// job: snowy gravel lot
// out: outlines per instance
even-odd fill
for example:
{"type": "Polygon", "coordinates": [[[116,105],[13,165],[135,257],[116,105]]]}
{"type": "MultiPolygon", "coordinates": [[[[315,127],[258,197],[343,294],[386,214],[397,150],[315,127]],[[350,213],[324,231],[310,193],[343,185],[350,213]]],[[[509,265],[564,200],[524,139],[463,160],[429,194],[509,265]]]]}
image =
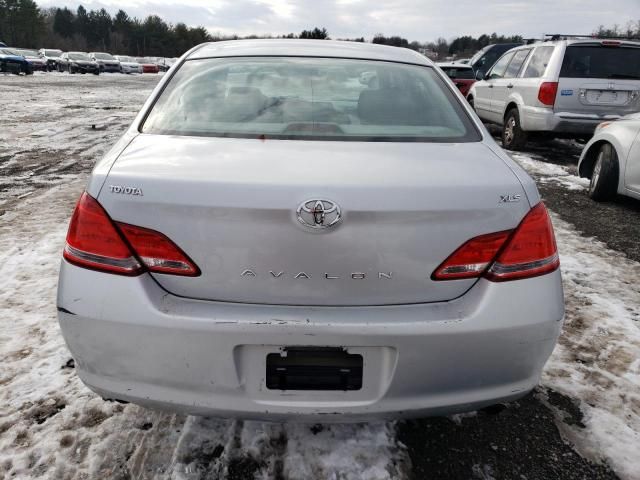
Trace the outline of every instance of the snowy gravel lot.
{"type": "Polygon", "coordinates": [[[103,479],[186,479],[223,478],[346,479],[433,478],[470,479],[640,479],[640,241],[640,204],[624,199],[605,205],[596,205],[585,196],[585,182],[574,174],[579,147],[571,142],[551,142],[513,156],[536,178],[553,216],[561,257],[568,314],[562,336],[536,392],[517,402],[466,415],[392,423],[345,425],[288,425],[179,416],[102,400],[82,385],[58,329],[55,306],[57,272],[68,219],[93,163],[125,129],[160,76],[36,74],[31,77],[0,76],[0,251],[0,437],[0,478],[103,479]]]}

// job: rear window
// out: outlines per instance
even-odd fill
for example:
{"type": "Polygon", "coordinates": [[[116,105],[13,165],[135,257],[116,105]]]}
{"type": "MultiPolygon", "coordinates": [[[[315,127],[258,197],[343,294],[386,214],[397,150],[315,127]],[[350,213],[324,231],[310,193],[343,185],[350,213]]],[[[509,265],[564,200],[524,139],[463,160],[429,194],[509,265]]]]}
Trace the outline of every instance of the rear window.
{"type": "Polygon", "coordinates": [[[628,47],[584,46],[569,46],[566,50],[560,74],[561,77],[574,78],[626,79],[640,79],[640,48],[628,47]]]}
{"type": "Polygon", "coordinates": [[[446,84],[433,68],[389,62],[322,58],[284,57],[190,59],[184,63],[170,81],[152,108],[142,128],[144,133],[252,138],[353,141],[414,141],[457,142],[480,141],[480,136],[467,114],[446,84]]]}

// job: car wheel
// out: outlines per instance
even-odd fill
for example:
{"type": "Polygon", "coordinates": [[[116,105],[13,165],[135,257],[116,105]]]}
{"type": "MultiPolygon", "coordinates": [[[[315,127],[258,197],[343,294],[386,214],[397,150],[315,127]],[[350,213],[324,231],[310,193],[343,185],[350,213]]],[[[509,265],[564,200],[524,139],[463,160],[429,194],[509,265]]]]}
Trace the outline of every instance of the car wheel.
{"type": "Polygon", "coordinates": [[[589,196],[594,200],[599,201],[605,201],[613,199],[617,193],[618,175],[618,160],[616,152],[611,144],[605,143],[600,148],[596,157],[591,175],[591,179],[588,192],[589,196]]]}
{"type": "Polygon", "coordinates": [[[521,128],[519,114],[517,108],[512,108],[507,114],[503,125],[502,140],[503,147],[510,150],[521,150],[525,145],[527,141],[527,134],[521,128]]]}

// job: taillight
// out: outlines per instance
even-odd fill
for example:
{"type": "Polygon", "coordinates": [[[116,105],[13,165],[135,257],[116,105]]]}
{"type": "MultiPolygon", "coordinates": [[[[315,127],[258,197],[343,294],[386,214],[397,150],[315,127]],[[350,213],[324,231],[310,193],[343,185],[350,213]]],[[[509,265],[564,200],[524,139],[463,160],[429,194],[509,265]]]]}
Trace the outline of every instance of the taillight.
{"type": "Polygon", "coordinates": [[[161,233],[140,227],[114,223],[103,208],[95,199],[85,192],[81,196],[71,219],[63,255],[67,261],[78,266],[113,273],[132,276],[138,275],[147,270],[154,272],[193,276],[200,274],[199,269],[174,243],[161,233]]]}
{"type": "Polygon", "coordinates": [[[509,231],[500,232],[483,235],[473,238],[460,247],[441,264],[435,271],[432,276],[433,280],[445,280],[471,278],[479,277],[489,266],[511,232],[509,231]]]}
{"type": "Polygon", "coordinates": [[[447,280],[477,278],[481,276],[496,282],[528,278],[552,272],[559,267],[559,259],[552,224],[544,204],[540,203],[529,211],[515,230],[481,235],[470,240],[460,247],[441,264],[432,275],[432,280],[447,280]]]}
{"type": "Polygon", "coordinates": [[[143,263],[151,272],[190,276],[197,276],[200,272],[198,268],[187,256],[184,252],[167,237],[162,233],[142,227],[117,222],[116,224],[143,263]]]}
{"type": "Polygon", "coordinates": [[[554,105],[557,93],[558,86],[558,82],[543,82],[539,88],[538,95],[538,99],[542,104],[550,106],[554,105]]]}
{"type": "Polygon", "coordinates": [[[560,265],[553,228],[549,215],[543,203],[538,203],[525,217],[505,245],[486,274],[487,279],[494,281],[502,281],[533,277],[545,274],[556,270],[560,265]]]}
{"type": "Polygon", "coordinates": [[[137,275],[142,272],[143,268],[110,219],[107,214],[98,202],[85,192],[79,200],[72,217],[67,235],[66,244],[63,255],[66,260],[78,266],[126,275],[137,275]]]}

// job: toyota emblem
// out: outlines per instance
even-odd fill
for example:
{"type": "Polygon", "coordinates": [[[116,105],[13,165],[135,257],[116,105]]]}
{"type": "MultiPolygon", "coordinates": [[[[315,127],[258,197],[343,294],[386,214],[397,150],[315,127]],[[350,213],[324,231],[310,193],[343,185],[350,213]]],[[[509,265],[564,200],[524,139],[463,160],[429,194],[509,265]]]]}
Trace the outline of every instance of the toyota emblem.
{"type": "Polygon", "coordinates": [[[334,202],[326,199],[311,199],[305,201],[299,205],[296,212],[298,221],[304,226],[315,229],[324,229],[332,227],[340,223],[342,219],[340,207],[334,202]]]}

